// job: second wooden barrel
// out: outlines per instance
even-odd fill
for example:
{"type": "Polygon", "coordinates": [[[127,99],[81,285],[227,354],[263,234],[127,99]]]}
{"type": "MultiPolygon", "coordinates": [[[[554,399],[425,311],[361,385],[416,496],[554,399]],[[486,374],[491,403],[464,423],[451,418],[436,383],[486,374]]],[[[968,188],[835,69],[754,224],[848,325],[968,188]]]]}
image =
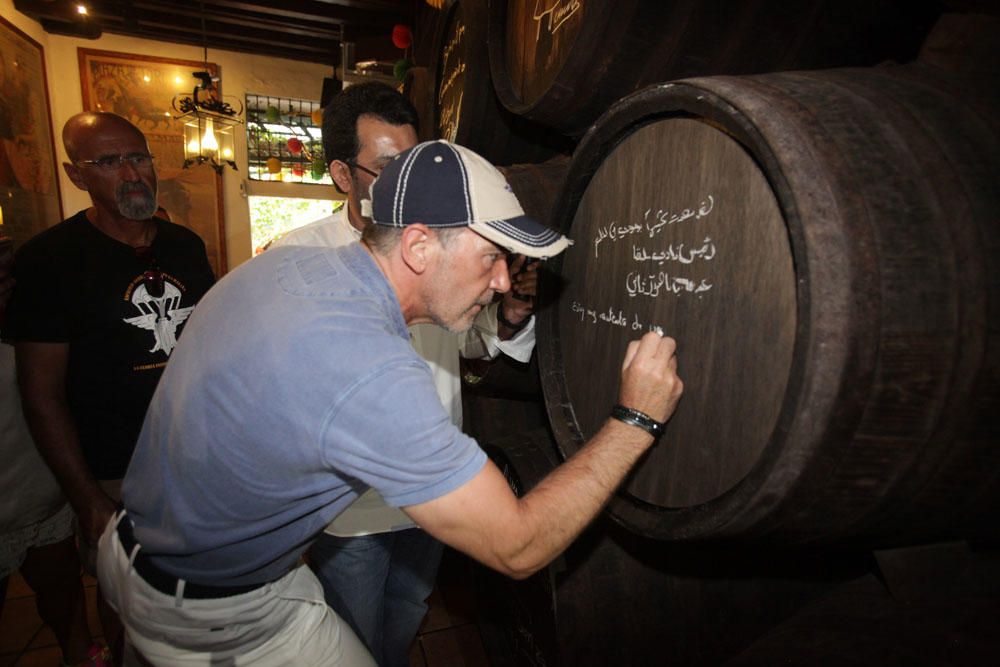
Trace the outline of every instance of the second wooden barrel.
{"type": "Polygon", "coordinates": [[[742,0],[738,3],[725,0],[489,0],[489,56],[495,89],[502,103],[514,113],[577,136],[619,98],[651,83],[693,76],[760,73],[786,70],[871,65],[890,59],[905,62],[911,60],[941,9],[934,0],[742,0]]]}
{"type": "Polygon", "coordinates": [[[677,338],[685,394],[662,440],[637,467],[608,508],[616,519],[644,535],[664,539],[752,539],[790,543],[906,544],[949,536],[996,535],[1000,485],[1000,137],[996,114],[968,101],[997,81],[968,85],[929,67],[914,65],[695,79],[650,87],[619,102],[587,133],[574,155],[554,221],[577,243],[554,264],[563,284],[556,306],[540,312],[539,353],[542,380],[554,432],[563,455],[570,455],[598,430],[616,401],[621,360],[627,342],[656,327],[677,338]]]}
{"type": "Polygon", "coordinates": [[[496,96],[492,82],[486,45],[487,23],[486,3],[481,0],[452,0],[444,10],[436,30],[435,103],[435,136],[471,148],[495,164],[504,165],[541,161],[571,148],[571,142],[548,129],[516,116],[502,106],[496,96]]]}

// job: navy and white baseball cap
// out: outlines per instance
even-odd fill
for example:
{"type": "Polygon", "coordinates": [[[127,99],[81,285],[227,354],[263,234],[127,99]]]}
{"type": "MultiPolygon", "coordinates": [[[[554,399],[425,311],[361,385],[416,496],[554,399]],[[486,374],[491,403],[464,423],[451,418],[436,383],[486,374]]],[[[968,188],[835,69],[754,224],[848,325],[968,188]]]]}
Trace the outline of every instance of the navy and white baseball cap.
{"type": "Polygon", "coordinates": [[[509,251],[536,258],[554,257],[572,243],[568,238],[548,228],[526,215],[505,178],[491,163],[469,149],[442,140],[421,143],[401,153],[384,168],[372,187],[372,220],[375,224],[400,227],[417,223],[440,228],[465,226],[509,251]]]}

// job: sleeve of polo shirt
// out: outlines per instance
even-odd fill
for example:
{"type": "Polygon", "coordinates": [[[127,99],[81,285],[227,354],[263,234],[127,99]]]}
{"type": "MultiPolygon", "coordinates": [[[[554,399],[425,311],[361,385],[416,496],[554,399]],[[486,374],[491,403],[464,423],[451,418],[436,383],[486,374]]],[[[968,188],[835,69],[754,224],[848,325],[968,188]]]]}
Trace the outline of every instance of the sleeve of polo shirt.
{"type": "Polygon", "coordinates": [[[391,506],[405,506],[426,502],[445,495],[470,481],[485,464],[486,457],[475,441],[455,427],[441,404],[429,369],[423,361],[414,357],[389,363],[375,370],[342,398],[332,410],[324,426],[325,455],[329,464],[343,474],[358,479],[378,491],[391,506]]]}

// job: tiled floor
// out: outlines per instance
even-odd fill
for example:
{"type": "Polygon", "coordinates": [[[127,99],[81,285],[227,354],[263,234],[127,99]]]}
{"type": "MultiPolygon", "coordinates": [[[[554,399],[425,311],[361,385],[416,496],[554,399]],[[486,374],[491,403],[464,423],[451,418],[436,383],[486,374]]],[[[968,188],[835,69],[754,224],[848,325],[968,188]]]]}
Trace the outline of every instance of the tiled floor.
{"type": "MultiPolygon", "coordinates": [[[[21,576],[16,573],[10,577],[5,605],[0,620],[0,667],[53,667],[60,664],[61,653],[51,630],[43,624],[36,611],[34,595],[21,576]]],[[[88,622],[93,632],[98,632],[100,627],[96,611],[96,583],[91,577],[85,577],[85,591],[87,598],[88,622]]]]}
{"type": "MultiPolygon", "coordinates": [[[[444,557],[436,588],[430,599],[430,608],[410,653],[411,667],[490,667],[475,621],[475,602],[472,594],[471,565],[464,556],[448,551],[444,557]]],[[[60,664],[60,653],[53,634],[40,620],[35,609],[33,592],[18,574],[13,574],[9,583],[6,603],[0,619],[0,667],[54,667],[60,664]]],[[[93,633],[100,628],[95,605],[95,581],[88,577],[85,582],[88,606],[88,618],[93,633]]]]}

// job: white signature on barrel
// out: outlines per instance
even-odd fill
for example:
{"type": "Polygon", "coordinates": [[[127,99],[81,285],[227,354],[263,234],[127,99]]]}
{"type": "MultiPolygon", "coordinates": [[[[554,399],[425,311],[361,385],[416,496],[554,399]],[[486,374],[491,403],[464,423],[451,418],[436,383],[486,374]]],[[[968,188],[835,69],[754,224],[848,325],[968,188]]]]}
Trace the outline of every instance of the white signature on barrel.
{"type": "Polygon", "coordinates": [[[533,18],[536,22],[536,42],[539,38],[544,19],[548,18],[548,25],[547,30],[549,34],[555,34],[566,21],[582,8],[581,0],[536,0],[533,18]]]}

